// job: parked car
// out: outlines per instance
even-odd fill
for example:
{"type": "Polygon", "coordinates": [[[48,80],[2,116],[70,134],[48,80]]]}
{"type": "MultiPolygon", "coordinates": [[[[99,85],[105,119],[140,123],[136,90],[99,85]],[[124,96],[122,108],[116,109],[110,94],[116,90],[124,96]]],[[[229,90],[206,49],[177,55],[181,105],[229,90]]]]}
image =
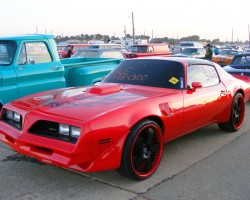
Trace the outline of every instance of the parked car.
{"type": "Polygon", "coordinates": [[[83,50],[79,50],[75,52],[76,53],[72,55],[71,58],[114,58],[125,59],[125,57],[121,51],[120,49],[85,49],[83,50]]]}
{"type": "Polygon", "coordinates": [[[242,53],[244,54],[239,54],[235,55],[231,63],[223,68],[226,71],[231,74],[234,74],[248,76],[250,79],[250,53],[242,53]]]}
{"type": "Polygon", "coordinates": [[[181,42],[180,43],[180,51],[181,51],[185,48],[191,47],[204,48],[202,43],[193,41],[183,41],[181,42]]]}
{"type": "Polygon", "coordinates": [[[180,52],[181,51],[181,47],[180,44],[174,44],[176,45],[172,45],[170,49],[170,50],[172,54],[176,54],[180,52]]]}
{"type": "Polygon", "coordinates": [[[169,44],[165,43],[150,43],[146,44],[139,44],[133,45],[130,47],[130,51],[132,51],[128,53],[124,53],[124,55],[128,58],[146,57],[151,56],[170,56],[171,54],[171,52],[169,48],[169,44]]]}
{"type": "Polygon", "coordinates": [[[172,56],[177,57],[185,57],[200,58],[204,58],[205,56],[206,51],[202,46],[201,48],[195,47],[187,47],[189,48],[184,48],[181,52],[177,54],[173,54],[172,56]]]}
{"type": "Polygon", "coordinates": [[[69,45],[66,46],[62,48],[62,49],[58,51],[59,57],[61,59],[65,58],[66,55],[68,51],[69,46],[68,48],[68,46],[70,45],[71,47],[72,51],[72,55],[78,50],[86,49],[89,45],[90,44],[69,44],[69,45]]]}
{"type": "Polygon", "coordinates": [[[151,176],[159,166],[162,156],[165,143],[211,123],[217,123],[220,129],[231,132],[238,131],[241,127],[244,120],[245,108],[245,101],[249,100],[250,92],[250,84],[234,77],[229,74],[218,65],[211,62],[199,59],[183,58],[156,58],[125,59],[99,84],[88,87],[67,88],[40,93],[25,97],[7,104],[2,109],[0,115],[0,140],[22,154],[34,157],[42,162],[81,172],[91,172],[103,170],[117,169],[120,174],[133,179],[142,180],[151,176]]]}
{"type": "Polygon", "coordinates": [[[231,62],[234,56],[240,53],[240,51],[231,49],[222,49],[219,55],[214,55],[212,59],[212,62],[214,62],[222,66],[222,67],[226,65],[229,65],[231,62]]]}

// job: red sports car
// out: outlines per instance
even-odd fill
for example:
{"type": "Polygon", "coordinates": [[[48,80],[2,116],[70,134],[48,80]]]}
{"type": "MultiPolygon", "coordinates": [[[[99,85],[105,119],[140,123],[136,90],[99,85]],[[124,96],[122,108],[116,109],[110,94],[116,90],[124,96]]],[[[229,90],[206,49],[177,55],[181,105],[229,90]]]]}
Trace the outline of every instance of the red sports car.
{"type": "Polygon", "coordinates": [[[129,59],[122,61],[100,84],[89,87],[68,88],[44,92],[25,97],[6,104],[1,111],[0,122],[0,139],[19,153],[34,157],[42,162],[82,172],[88,172],[115,169],[124,176],[140,180],[150,177],[156,170],[161,160],[165,143],[211,123],[217,123],[222,130],[233,132],[239,130],[244,120],[245,108],[245,103],[249,98],[249,84],[232,76],[226,72],[218,65],[208,61],[189,58],[143,58],[141,59],[129,59]]]}

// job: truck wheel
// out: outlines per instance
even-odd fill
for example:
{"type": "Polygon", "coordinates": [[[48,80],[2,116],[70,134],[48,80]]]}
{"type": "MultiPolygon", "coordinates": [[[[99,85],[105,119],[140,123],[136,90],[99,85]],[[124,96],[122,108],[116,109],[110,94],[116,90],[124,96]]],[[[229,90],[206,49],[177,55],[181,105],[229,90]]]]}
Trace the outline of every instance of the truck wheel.
{"type": "Polygon", "coordinates": [[[151,120],[143,120],[133,127],[131,131],[126,140],[123,151],[120,168],[116,171],[122,175],[133,179],[142,180],[146,179],[152,175],[156,170],[161,160],[163,152],[163,138],[161,129],[158,124],[151,120]]]}
{"type": "Polygon", "coordinates": [[[220,123],[218,124],[220,129],[232,132],[239,130],[243,122],[245,113],[245,104],[243,95],[241,93],[237,93],[234,97],[231,105],[230,116],[229,121],[225,123],[220,123]]]}

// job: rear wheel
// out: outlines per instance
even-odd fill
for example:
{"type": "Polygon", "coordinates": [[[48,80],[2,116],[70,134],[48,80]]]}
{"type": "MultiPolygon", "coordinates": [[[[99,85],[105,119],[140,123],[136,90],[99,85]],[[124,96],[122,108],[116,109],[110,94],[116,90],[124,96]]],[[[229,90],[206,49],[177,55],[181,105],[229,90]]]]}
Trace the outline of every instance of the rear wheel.
{"type": "Polygon", "coordinates": [[[240,129],[241,126],[243,122],[245,113],[245,104],[243,95],[241,93],[237,93],[234,97],[231,105],[230,116],[229,121],[225,123],[220,123],[218,124],[221,129],[224,130],[234,132],[240,129]]]}
{"type": "Polygon", "coordinates": [[[117,171],[122,175],[131,178],[139,180],[147,179],[149,177],[156,171],[161,160],[163,151],[163,138],[162,134],[161,129],[158,124],[151,120],[143,120],[133,127],[130,133],[127,138],[124,146],[122,158],[120,167],[117,171]]]}

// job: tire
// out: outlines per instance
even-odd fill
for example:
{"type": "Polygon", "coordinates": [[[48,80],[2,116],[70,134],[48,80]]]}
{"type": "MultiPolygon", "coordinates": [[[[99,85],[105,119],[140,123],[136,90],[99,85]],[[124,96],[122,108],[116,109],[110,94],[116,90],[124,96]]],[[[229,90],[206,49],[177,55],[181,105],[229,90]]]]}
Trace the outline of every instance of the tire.
{"type": "Polygon", "coordinates": [[[143,120],[135,125],[132,129],[125,142],[120,167],[117,171],[122,175],[126,177],[138,180],[143,180],[148,178],[155,172],[158,167],[162,157],[163,151],[163,138],[161,129],[158,124],[151,120],[143,120]]]}
{"type": "Polygon", "coordinates": [[[239,130],[242,125],[243,121],[244,121],[245,111],[245,104],[243,95],[241,93],[237,93],[234,97],[231,105],[230,116],[229,121],[225,123],[219,123],[218,125],[220,129],[227,131],[234,132],[239,130]]]}

